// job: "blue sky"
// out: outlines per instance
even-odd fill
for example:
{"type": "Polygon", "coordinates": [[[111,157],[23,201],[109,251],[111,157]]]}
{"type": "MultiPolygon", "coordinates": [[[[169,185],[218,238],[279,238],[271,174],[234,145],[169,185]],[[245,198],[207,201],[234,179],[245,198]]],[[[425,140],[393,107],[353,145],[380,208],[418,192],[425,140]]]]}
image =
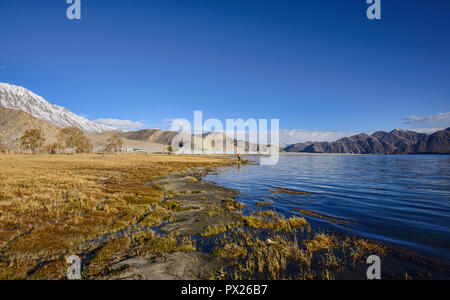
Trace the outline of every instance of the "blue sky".
{"type": "Polygon", "coordinates": [[[112,119],[140,122],[136,127],[163,127],[168,118],[193,118],[193,110],[202,110],[205,118],[279,118],[281,128],[291,130],[294,137],[305,139],[310,136],[331,139],[341,134],[398,128],[442,128],[450,125],[450,0],[382,0],[382,20],[371,21],[366,18],[366,0],[295,0],[191,0],[187,1],[159,0],[82,0],[82,20],[67,20],[65,0],[1,0],[0,8],[0,80],[25,87],[42,96],[47,100],[93,120],[112,119]]]}

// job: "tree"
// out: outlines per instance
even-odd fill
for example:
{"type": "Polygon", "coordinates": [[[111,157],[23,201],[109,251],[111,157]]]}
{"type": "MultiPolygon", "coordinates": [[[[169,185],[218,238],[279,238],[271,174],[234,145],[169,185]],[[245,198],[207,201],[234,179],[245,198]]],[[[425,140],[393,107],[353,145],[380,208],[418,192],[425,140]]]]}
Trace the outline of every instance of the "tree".
{"type": "Polygon", "coordinates": [[[107,152],[112,152],[116,153],[120,152],[123,147],[123,142],[121,138],[114,136],[107,140],[108,145],[107,143],[105,150],[107,152]]]}
{"type": "Polygon", "coordinates": [[[0,139],[0,153],[4,153],[8,154],[9,148],[8,150],[7,142],[4,140],[0,139]]]}
{"type": "Polygon", "coordinates": [[[66,147],[72,150],[74,154],[77,153],[87,153],[92,152],[93,146],[81,130],[75,127],[69,127],[67,128],[61,129],[57,137],[58,141],[66,147]]]}
{"type": "Polygon", "coordinates": [[[92,152],[94,147],[93,146],[85,136],[84,139],[79,142],[77,146],[77,152],[82,153],[90,153],[92,152]]]}
{"type": "Polygon", "coordinates": [[[35,153],[39,153],[45,141],[45,139],[44,135],[41,130],[37,129],[26,130],[23,136],[19,138],[14,141],[16,144],[20,149],[30,153],[30,154],[35,153]]]}
{"type": "Polygon", "coordinates": [[[50,154],[61,154],[62,151],[64,147],[59,143],[55,142],[57,143],[54,143],[45,147],[45,151],[50,154]]]}

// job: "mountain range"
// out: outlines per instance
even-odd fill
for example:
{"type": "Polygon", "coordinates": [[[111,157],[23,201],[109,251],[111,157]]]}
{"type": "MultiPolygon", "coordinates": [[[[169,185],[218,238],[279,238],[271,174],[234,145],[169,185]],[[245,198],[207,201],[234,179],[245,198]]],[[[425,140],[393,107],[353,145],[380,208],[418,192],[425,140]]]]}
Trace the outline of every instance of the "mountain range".
{"type": "Polygon", "coordinates": [[[363,133],[349,137],[342,138],[334,142],[311,142],[294,144],[284,148],[283,151],[287,152],[310,153],[329,153],[352,154],[408,154],[429,153],[446,154],[450,153],[450,128],[448,128],[429,135],[412,131],[397,129],[390,132],[379,131],[369,135],[363,133]]]}
{"type": "MultiPolygon", "coordinates": [[[[86,132],[87,136],[97,148],[101,148],[111,136],[117,136],[123,139],[126,147],[138,148],[146,152],[164,152],[178,133],[154,129],[149,129],[132,132],[125,132],[90,121],[69,111],[66,108],[51,104],[41,97],[22,87],[6,83],[0,83],[0,139],[10,145],[14,139],[21,136],[26,129],[41,129],[45,133],[47,145],[57,140],[56,136],[60,128],[75,126],[86,132]]],[[[334,142],[313,142],[293,144],[283,148],[284,152],[315,153],[381,154],[432,153],[450,153],[450,127],[430,135],[398,129],[389,132],[379,131],[369,135],[363,133],[353,136],[340,139],[334,142]]],[[[224,143],[224,148],[231,147],[238,147],[237,141],[224,135],[224,133],[206,133],[202,136],[205,152],[213,152],[213,147],[211,143],[217,135],[221,135],[224,143]]],[[[245,149],[239,149],[238,152],[262,150],[271,146],[245,143],[245,149]]]]}

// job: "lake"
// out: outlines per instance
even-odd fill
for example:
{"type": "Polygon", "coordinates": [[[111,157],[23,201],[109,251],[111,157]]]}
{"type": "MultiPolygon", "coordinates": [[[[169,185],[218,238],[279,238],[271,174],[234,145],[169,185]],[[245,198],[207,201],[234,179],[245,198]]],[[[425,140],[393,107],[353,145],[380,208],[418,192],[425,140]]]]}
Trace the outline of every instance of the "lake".
{"type": "MultiPolygon", "coordinates": [[[[433,258],[450,261],[450,155],[392,155],[380,156],[326,155],[287,155],[280,157],[280,162],[274,166],[248,165],[220,170],[219,174],[209,175],[203,180],[241,191],[236,200],[245,204],[254,210],[262,209],[255,203],[267,201],[273,202],[273,206],[266,209],[275,209],[286,216],[302,215],[299,209],[315,212],[306,216],[314,227],[348,234],[357,235],[414,250],[433,258]],[[314,193],[304,195],[279,192],[278,188],[286,188],[295,192],[314,193]]],[[[249,157],[252,161],[258,158],[249,157]]]]}

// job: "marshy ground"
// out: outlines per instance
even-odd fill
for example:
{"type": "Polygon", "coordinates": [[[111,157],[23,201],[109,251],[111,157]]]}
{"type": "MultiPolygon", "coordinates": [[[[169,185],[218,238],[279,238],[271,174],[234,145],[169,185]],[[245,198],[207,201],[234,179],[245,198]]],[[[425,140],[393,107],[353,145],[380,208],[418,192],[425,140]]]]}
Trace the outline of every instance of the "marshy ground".
{"type": "Polygon", "coordinates": [[[0,279],[64,279],[67,267],[65,257],[78,254],[83,260],[83,277],[88,278],[101,277],[107,267],[134,252],[144,251],[147,244],[155,243],[149,247],[153,253],[161,253],[193,250],[188,240],[179,242],[171,237],[152,237],[151,227],[158,225],[171,216],[172,212],[183,211],[179,204],[164,200],[164,191],[161,186],[148,184],[153,180],[191,168],[200,167],[213,169],[219,165],[226,165],[229,161],[219,158],[158,155],[39,155],[33,156],[21,155],[0,155],[0,279]]]}
{"type": "MultiPolygon", "coordinates": [[[[298,210],[302,216],[285,218],[272,209],[270,202],[260,202],[258,211],[243,214],[244,206],[234,200],[237,192],[201,181],[203,176],[221,166],[234,164],[231,160],[218,157],[152,155],[86,155],[36,156],[0,155],[0,279],[65,279],[67,267],[66,257],[77,254],[82,260],[82,279],[365,279],[366,260],[369,255],[379,255],[387,266],[382,274],[389,279],[423,279],[447,276],[445,267],[433,265],[374,242],[354,237],[339,236],[333,233],[313,231],[307,219],[309,216],[318,217],[314,212],[298,210]]],[[[288,193],[283,188],[277,192],[288,193]]]]}

